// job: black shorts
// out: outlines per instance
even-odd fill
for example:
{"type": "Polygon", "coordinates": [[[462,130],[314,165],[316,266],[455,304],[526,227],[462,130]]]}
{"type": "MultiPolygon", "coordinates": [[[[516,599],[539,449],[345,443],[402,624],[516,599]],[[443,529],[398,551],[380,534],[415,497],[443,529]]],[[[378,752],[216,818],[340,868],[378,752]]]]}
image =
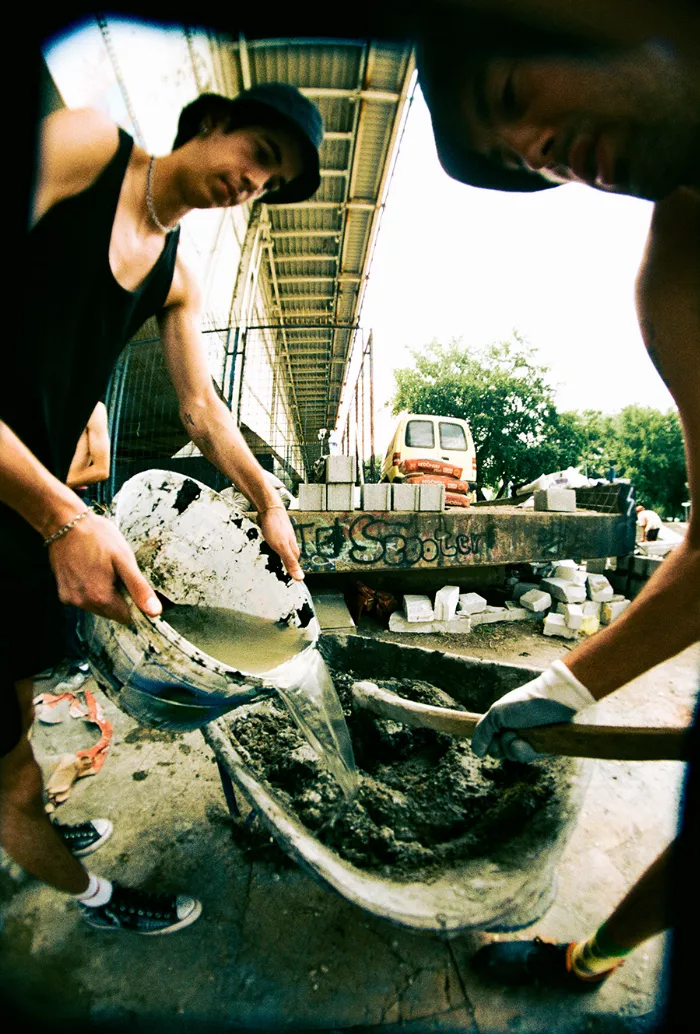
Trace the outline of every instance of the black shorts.
{"type": "Polygon", "coordinates": [[[649,530],[646,534],[646,541],[657,541],[659,534],[659,528],[654,528],[649,530]]]}
{"type": "Polygon", "coordinates": [[[0,756],[5,755],[17,745],[21,735],[21,718],[14,683],[19,680],[29,678],[48,668],[59,664],[66,652],[66,620],[64,610],[58,598],[55,580],[48,563],[27,568],[20,574],[0,568],[0,756]]]}

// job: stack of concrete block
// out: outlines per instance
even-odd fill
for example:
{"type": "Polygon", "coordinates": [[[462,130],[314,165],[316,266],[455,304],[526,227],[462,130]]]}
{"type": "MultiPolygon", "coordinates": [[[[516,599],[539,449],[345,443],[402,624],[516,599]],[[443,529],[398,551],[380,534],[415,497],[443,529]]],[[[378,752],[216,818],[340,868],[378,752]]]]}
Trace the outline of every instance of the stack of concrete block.
{"type": "Polygon", "coordinates": [[[587,571],[581,567],[572,560],[564,560],[554,564],[554,577],[561,580],[569,581],[580,586],[586,586],[587,571]]]}
{"type": "Polygon", "coordinates": [[[435,616],[434,608],[428,595],[406,594],[403,599],[403,615],[409,623],[428,622],[434,620],[435,616]]]}
{"type": "Polygon", "coordinates": [[[445,507],[446,494],[445,485],[431,482],[414,485],[418,490],[418,504],[417,509],[422,512],[436,512],[443,511],[445,507]]]}
{"type": "Polygon", "coordinates": [[[552,487],[548,489],[534,492],[534,507],[535,511],[575,512],[576,508],[576,494],[574,489],[552,487]]]}
{"type": "Polygon", "coordinates": [[[606,602],[601,605],[601,615],[600,619],[601,623],[605,625],[609,624],[623,613],[627,608],[631,601],[620,595],[615,594],[610,601],[606,602]]]}
{"type": "Polygon", "coordinates": [[[321,511],[326,509],[326,484],[300,484],[298,491],[299,509],[302,511],[321,511]]]}
{"type": "Polygon", "coordinates": [[[471,631],[471,617],[464,613],[457,613],[457,608],[460,600],[459,587],[447,585],[441,588],[436,594],[434,608],[428,596],[405,595],[403,601],[403,613],[395,612],[390,615],[389,626],[391,631],[408,633],[441,634],[463,634],[471,631]]]}
{"type": "Polygon", "coordinates": [[[539,591],[539,581],[535,583],[535,582],[522,581],[515,584],[511,594],[514,601],[519,601],[524,594],[534,589],[539,591]]]}
{"type": "Polygon", "coordinates": [[[361,509],[368,511],[387,511],[391,510],[391,483],[364,484],[361,488],[361,509]]]}
{"type": "Polygon", "coordinates": [[[589,600],[599,603],[611,601],[614,594],[613,588],[609,581],[604,575],[591,574],[587,576],[587,594],[589,600]]]}
{"type": "Polygon", "coordinates": [[[556,613],[562,614],[565,618],[566,623],[569,628],[576,630],[580,629],[583,622],[584,617],[582,604],[578,603],[566,603],[558,602],[556,609],[556,613]]]}
{"type": "Polygon", "coordinates": [[[448,586],[443,587],[436,593],[434,609],[434,615],[436,620],[441,621],[448,621],[455,617],[460,598],[458,586],[448,586]]]}
{"type": "Polygon", "coordinates": [[[472,615],[486,609],[487,601],[485,598],[474,592],[460,594],[457,613],[461,615],[472,615]]]}
{"type": "Polygon", "coordinates": [[[550,578],[543,578],[541,582],[541,587],[542,591],[549,593],[552,598],[565,603],[574,603],[583,602],[586,598],[586,587],[583,585],[579,585],[574,582],[567,579],[554,577],[550,578]]]}
{"type": "Polygon", "coordinates": [[[488,605],[481,611],[471,615],[472,625],[489,624],[510,620],[508,608],[488,605]]]}
{"type": "Polygon", "coordinates": [[[356,457],[345,455],[333,455],[326,457],[325,468],[326,492],[326,510],[331,511],[354,511],[354,486],[356,478],[356,457]]]}
{"type": "Polygon", "coordinates": [[[326,457],[325,465],[325,480],[327,484],[354,484],[356,480],[356,457],[347,455],[334,455],[326,457]]]}
{"type": "Polygon", "coordinates": [[[510,600],[506,600],[505,607],[508,613],[506,619],[509,621],[538,619],[541,615],[536,612],[524,607],[519,606],[517,602],[510,600]]]}
{"type": "Polygon", "coordinates": [[[542,614],[550,609],[552,605],[552,597],[548,592],[537,589],[533,589],[523,594],[520,598],[520,603],[522,607],[536,613],[542,614]]]}
{"type": "Polygon", "coordinates": [[[565,616],[559,613],[552,612],[547,614],[544,621],[543,630],[544,635],[549,636],[557,636],[568,639],[575,639],[577,636],[577,631],[567,625],[565,616]]]}
{"type": "Polygon", "coordinates": [[[419,507],[419,498],[418,485],[395,482],[391,484],[392,492],[392,510],[404,512],[409,511],[416,511],[419,507]]]}

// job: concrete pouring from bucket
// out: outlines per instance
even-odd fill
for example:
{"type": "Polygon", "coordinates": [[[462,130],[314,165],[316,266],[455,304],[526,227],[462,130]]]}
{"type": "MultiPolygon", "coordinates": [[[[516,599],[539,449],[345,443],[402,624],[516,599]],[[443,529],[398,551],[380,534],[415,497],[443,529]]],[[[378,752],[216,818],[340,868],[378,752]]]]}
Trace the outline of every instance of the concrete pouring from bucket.
{"type": "MultiPolygon", "coordinates": [[[[241,797],[286,854],[326,885],[365,911],[409,929],[428,931],[450,937],[464,932],[483,929],[509,931],[532,924],[548,910],[555,895],[557,863],[576,821],[591,771],[590,762],[576,759],[555,760],[557,793],[487,851],[456,858],[424,872],[396,872],[391,877],[359,867],[302,822],[279,778],[281,765],[272,758],[272,778],[265,778],[234,730],[240,715],[247,730],[258,716],[269,722],[271,701],[254,701],[237,709],[201,730],[219,762],[225,789],[229,778],[239,803],[241,797]]],[[[494,699],[537,674],[535,670],[517,665],[452,656],[447,654],[360,636],[322,636],[321,649],[331,669],[349,678],[406,678],[415,682],[423,680],[465,701],[478,710],[486,710],[494,699]]],[[[308,792],[301,787],[302,769],[296,764],[292,776],[301,797],[323,794],[322,779],[310,780],[308,792]]],[[[455,759],[455,777],[459,774],[460,758],[455,759]]]]}
{"type": "MultiPolygon", "coordinates": [[[[268,547],[255,523],[206,485],[174,472],[152,470],[136,475],[124,484],[112,503],[110,515],[134,551],[138,564],[152,585],[176,605],[224,608],[300,629],[300,647],[312,650],[320,632],[307,587],[286,575],[280,558],[268,547]]],[[[162,616],[152,619],[130,604],[132,624],[127,627],[92,614],[85,615],[85,636],[91,668],[99,684],[116,704],[141,723],[180,730],[193,729],[233,706],[271,691],[268,679],[220,662],[180,635],[167,621],[167,608],[162,616]]]]}
{"type": "Polygon", "coordinates": [[[127,597],[131,618],[129,627],[93,614],[85,615],[84,630],[88,659],[96,681],[117,706],[143,725],[180,731],[194,730],[238,705],[275,693],[281,696],[305,735],[324,758],[346,793],[351,793],[355,786],[354,762],[344,720],[330,680],[323,678],[323,663],[316,648],[320,628],[306,584],[293,580],[285,571],[280,557],[266,544],[257,525],[226,499],[205,485],[171,471],[148,470],[129,479],[114,498],[109,515],[134,551],[138,564],[153,586],[175,607],[211,617],[222,614],[237,615],[265,626],[269,636],[283,636],[296,629],[286,661],[267,670],[247,670],[218,659],[180,633],[168,620],[168,606],[156,619],[143,614],[127,597]]]}

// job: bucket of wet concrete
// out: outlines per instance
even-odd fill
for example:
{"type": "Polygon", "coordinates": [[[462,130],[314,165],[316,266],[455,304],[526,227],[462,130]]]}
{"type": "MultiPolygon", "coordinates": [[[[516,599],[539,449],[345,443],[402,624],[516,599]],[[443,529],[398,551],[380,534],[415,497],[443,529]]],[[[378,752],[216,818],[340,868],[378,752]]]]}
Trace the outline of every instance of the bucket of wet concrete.
{"type": "Polygon", "coordinates": [[[476,758],[468,742],[426,729],[409,728],[353,707],[351,683],[367,679],[400,695],[432,704],[482,712],[498,697],[540,673],[529,667],[462,657],[367,637],[322,635],[320,645],[345,713],[360,776],[360,787],[352,801],[343,800],[331,777],[321,768],[275,700],[250,701],[204,728],[204,735],[231,780],[244,821],[234,823],[234,838],[251,857],[265,857],[278,848],[324,884],[366,911],[408,928],[451,936],[466,930],[515,931],[538,921],[554,900],[558,862],[576,821],[591,769],[588,760],[546,757],[532,765],[476,758]]]}
{"type": "Polygon", "coordinates": [[[223,497],[200,482],[171,471],[150,470],[130,478],[114,498],[109,514],[135,553],[140,568],[166,601],[162,615],[151,619],[130,603],[131,624],[127,626],[87,613],[84,628],[88,659],[97,682],[116,705],[143,725],[177,730],[196,729],[236,706],[272,694],[274,678],[284,679],[285,671],[305,653],[314,651],[320,630],[306,585],[287,576],[279,556],[266,544],[256,524],[223,497]]]}

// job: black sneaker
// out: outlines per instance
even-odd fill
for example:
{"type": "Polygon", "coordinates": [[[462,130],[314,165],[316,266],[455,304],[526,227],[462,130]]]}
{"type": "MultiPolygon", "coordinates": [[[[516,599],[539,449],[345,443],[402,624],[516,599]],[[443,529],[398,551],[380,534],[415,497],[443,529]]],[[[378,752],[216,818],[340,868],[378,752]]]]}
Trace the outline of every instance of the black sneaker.
{"type": "Polygon", "coordinates": [[[145,935],[156,935],[170,933],[188,926],[198,918],[202,910],[201,902],[187,895],[154,894],[140,890],[122,887],[114,883],[110,901],[103,906],[93,907],[79,902],[83,917],[88,924],[96,929],[107,930],[121,929],[145,935]]]}
{"type": "Polygon", "coordinates": [[[107,819],[99,818],[94,820],[76,824],[64,824],[54,821],[53,825],[72,854],[78,857],[87,855],[95,851],[107,841],[113,832],[113,824],[107,819]]]}
{"type": "Polygon", "coordinates": [[[532,940],[495,942],[487,945],[476,952],[471,961],[472,968],[481,978],[489,982],[512,986],[537,985],[582,991],[596,989],[621,963],[601,974],[588,977],[580,976],[572,970],[571,954],[575,944],[555,944],[536,937],[532,940]]]}

